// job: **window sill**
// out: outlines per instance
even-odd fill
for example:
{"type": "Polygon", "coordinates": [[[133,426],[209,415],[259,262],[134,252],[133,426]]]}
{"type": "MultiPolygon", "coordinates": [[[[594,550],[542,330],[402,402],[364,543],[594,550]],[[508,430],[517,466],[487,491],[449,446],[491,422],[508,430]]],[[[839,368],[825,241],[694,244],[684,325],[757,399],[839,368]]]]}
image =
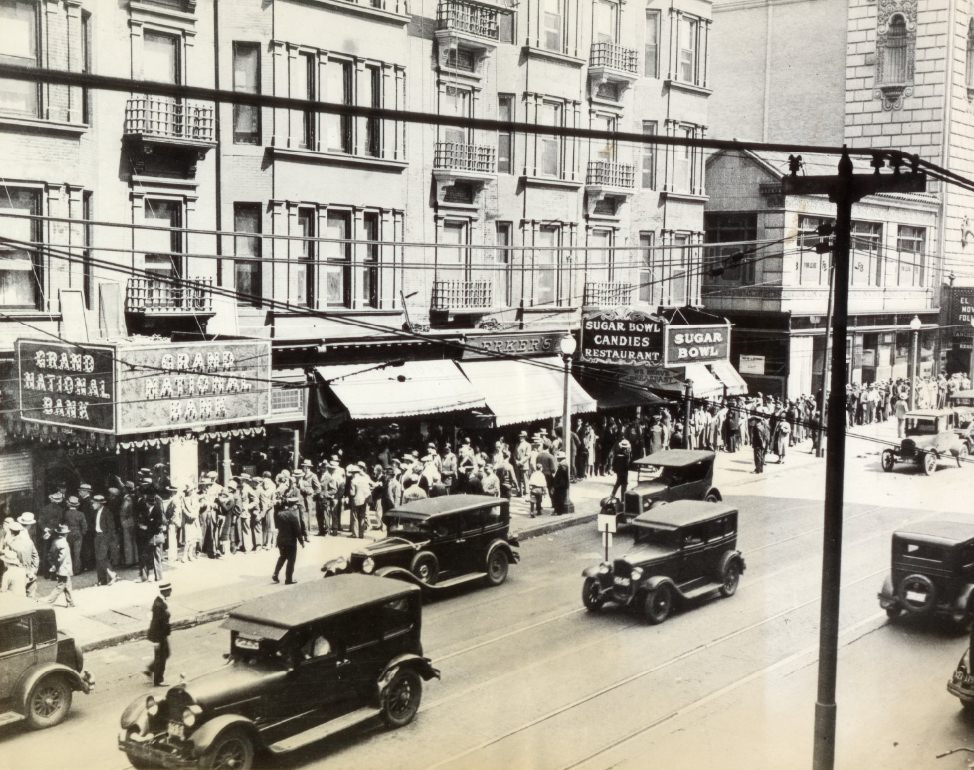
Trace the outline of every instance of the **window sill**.
{"type": "Polygon", "coordinates": [[[404,27],[410,22],[411,17],[408,13],[404,14],[359,4],[351,0],[310,0],[312,4],[316,4],[349,13],[398,24],[404,27]]]}
{"type": "Polygon", "coordinates": [[[322,164],[335,165],[345,165],[394,171],[400,171],[408,167],[408,162],[404,160],[396,160],[367,156],[362,156],[302,149],[286,148],[271,146],[267,148],[271,154],[287,158],[299,159],[322,164]]]}
{"type": "Polygon", "coordinates": [[[572,189],[578,189],[582,187],[583,182],[580,180],[572,180],[550,177],[545,177],[522,174],[520,177],[524,184],[530,186],[552,187],[572,189]]]}
{"type": "Polygon", "coordinates": [[[691,202],[707,202],[710,196],[697,194],[671,191],[664,191],[659,192],[660,197],[691,202]]]}
{"type": "Polygon", "coordinates": [[[586,59],[580,58],[563,53],[532,45],[525,45],[522,49],[525,55],[529,57],[542,58],[547,59],[579,68],[583,67],[587,63],[586,59]]]}
{"type": "Polygon", "coordinates": [[[678,80],[672,79],[666,79],[663,84],[670,89],[681,90],[690,93],[708,96],[712,94],[713,90],[708,88],[678,80]]]}
{"type": "Polygon", "coordinates": [[[36,132],[56,133],[79,137],[89,130],[89,125],[82,123],[70,123],[43,119],[18,117],[0,114],[0,129],[8,128],[14,130],[21,129],[36,132]]]}

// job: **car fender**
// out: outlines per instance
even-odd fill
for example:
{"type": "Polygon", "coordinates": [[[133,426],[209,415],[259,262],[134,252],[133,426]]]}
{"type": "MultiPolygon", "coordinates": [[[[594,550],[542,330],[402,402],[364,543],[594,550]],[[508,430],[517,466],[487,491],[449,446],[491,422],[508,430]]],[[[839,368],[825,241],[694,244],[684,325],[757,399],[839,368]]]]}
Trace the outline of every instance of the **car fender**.
{"type": "Polygon", "coordinates": [[[710,487],[705,493],[701,499],[705,500],[712,495],[716,497],[717,502],[722,502],[722,495],[716,487],[710,487]]]}
{"type": "Polygon", "coordinates": [[[974,595],[974,584],[968,584],[959,592],[954,604],[955,610],[959,612],[966,612],[968,607],[971,606],[971,600],[974,595]]]}
{"type": "Polygon", "coordinates": [[[731,563],[736,561],[739,566],[739,571],[743,574],[746,568],[746,563],[740,550],[729,550],[722,555],[718,569],[718,576],[722,577],[726,569],[731,563]]]}
{"type": "Polygon", "coordinates": [[[407,653],[395,657],[386,664],[376,681],[375,699],[374,703],[377,707],[382,701],[383,694],[399,670],[405,668],[414,670],[425,682],[435,678],[439,679],[441,675],[439,670],[433,667],[429,659],[417,654],[407,653]]]}
{"type": "Polygon", "coordinates": [[[599,578],[601,573],[600,574],[601,565],[596,565],[585,568],[581,574],[584,577],[599,578]]]}
{"type": "Polygon", "coordinates": [[[678,596],[682,596],[682,593],[671,578],[664,576],[652,576],[644,581],[640,587],[640,593],[644,593],[648,591],[656,590],[663,585],[669,585],[678,596]]]}
{"type": "Polygon", "coordinates": [[[486,554],[485,563],[489,561],[492,553],[499,548],[505,551],[509,562],[514,563],[519,563],[519,553],[513,549],[507,541],[500,539],[496,539],[488,547],[486,554]]]}
{"type": "Polygon", "coordinates": [[[374,573],[376,576],[408,581],[425,589],[436,587],[427,585],[421,581],[411,572],[405,568],[394,566],[389,566],[377,569],[374,573]]]}
{"type": "Polygon", "coordinates": [[[884,609],[888,606],[897,603],[897,600],[893,584],[891,575],[887,575],[884,579],[882,587],[878,595],[881,605],[884,609]]]}
{"type": "Polygon", "coordinates": [[[148,717],[145,706],[146,696],[143,695],[130,702],[123,712],[120,718],[120,725],[123,734],[127,733],[131,728],[138,728],[140,734],[144,733],[148,726],[148,717]]]}
{"type": "Polygon", "coordinates": [[[250,735],[257,747],[264,746],[259,732],[253,722],[248,718],[238,714],[223,714],[205,722],[186,739],[192,743],[197,754],[201,754],[206,751],[223,731],[231,727],[241,727],[250,735]]]}
{"type": "Polygon", "coordinates": [[[16,687],[14,701],[22,712],[26,712],[26,701],[33,687],[43,678],[50,675],[55,675],[65,678],[72,690],[86,692],[90,689],[85,681],[78,672],[62,664],[51,662],[33,667],[24,674],[16,687]]]}

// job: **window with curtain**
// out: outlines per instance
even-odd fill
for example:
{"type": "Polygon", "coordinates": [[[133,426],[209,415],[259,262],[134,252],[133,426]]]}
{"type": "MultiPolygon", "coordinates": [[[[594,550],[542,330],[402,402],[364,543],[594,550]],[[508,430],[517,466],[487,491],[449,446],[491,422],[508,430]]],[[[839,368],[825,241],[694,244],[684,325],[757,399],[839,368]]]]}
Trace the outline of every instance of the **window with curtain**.
{"type": "Polygon", "coordinates": [[[564,0],[542,0],[542,39],[544,48],[559,52],[563,50],[564,30],[564,0]]]}
{"type": "Polygon", "coordinates": [[[698,19],[686,16],[680,16],[679,20],[678,53],[678,79],[687,83],[696,84],[698,76],[698,49],[700,24],[698,19]]]}
{"type": "Polygon", "coordinates": [[[363,238],[368,242],[361,245],[362,261],[359,286],[360,302],[360,307],[379,308],[379,288],[380,220],[378,212],[364,212],[363,217],[363,238]]]}
{"type": "Polygon", "coordinates": [[[906,23],[903,15],[896,14],[890,20],[887,31],[885,44],[882,52],[883,60],[883,84],[900,84],[908,82],[908,39],[906,23]]]}
{"type": "MultiPolygon", "coordinates": [[[[513,150],[514,146],[513,131],[499,131],[497,155],[498,159],[498,173],[513,174],[513,150]]],[[[514,96],[510,94],[498,94],[498,121],[514,121],[514,96]]]]}
{"type": "Polygon", "coordinates": [[[660,26],[660,12],[656,10],[647,10],[644,43],[644,75],[648,78],[659,78],[659,48],[660,26]]]}
{"type": "MultiPolygon", "coordinates": [[[[292,77],[292,96],[299,99],[316,100],[317,96],[316,77],[317,63],[315,54],[301,52],[294,60],[294,71],[292,77]]],[[[298,110],[296,116],[300,126],[298,140],[299,147],[306,149],[316,149],[316,113],[311,110],[298,110]]]]}
{"type": "MultiPolygon", "coordinates": [[[[349,61],[329,58],[325,70],[324,92],[322,97],[325,101],[344,104],[353,104],[352,65],[349,61]]],[[[332,152],[351,153],[353,149],[352,144],[352,125],[350,115],[322,114],[321,118],[325,133],[326,150],[332,152]]]]}
{"type": "MultiPolygon", "coordinates": [[[[233,41],[233,88],[237,93],[260,94],[260,43],[233,41]]],[[[233,143],[238,144],[256,145],[260,143],[260,108],[254,105],[233,104],[233,143]]]]}
{"type": "Polygon", "coordinates": [[[41,213],[41,191],[6,187],[4,194],[0,196],[0,211],[4,214],[16,214],[24,217],[0,217],[0,306],[7,308],[26,308],[35,309],[39,306],[41,265],[39,249],[33,244],[41,241],[41,228],[39,222],[25,217],[41,213]]]}
{"type": "Polygon", "coordinates": [[[292,276],[291,301],[312,308],[318,308],[317,301],[318,297],[317,282],[318,272],[314,263],[316,251],[314,238],[316,230],[317,209],[309,208],[299,208],[297,218],[297,234],[300,238],[292,241],[292,251],[296,262],[292,276]]]}
{"type": "MultiPolygon", "coordinates": [[[[562,177],[562,136],[539,135],[538,140],[540,155],[540,172],[542,176],[562,177]]],[[[539,123],[544,125],[557,126],[563,125],[564,105],[558,102],[544,101],[539,108],[539,123]]]]}
{"type": "MultiPolygon", "coordinates": [[[[38,3],[21,0],[0,0],[0,63],[22,66],[38,66],[38,3]]],[[[39,117],[39,84],[31,82],[0,78],[0,112],[29,117],[39,117]]]]}
{"type": "Polygon", "coordinates": [[[639,261],[637,294],[639,302],[653,305],[653,298],[656,294],[654,256],[655,233],[642,231],[639,235],[639,261]]]}
{"type": "Polygon", "coordinates": [[[234,203],[234,232],[253,235],[236,235],[234,239],[235,258],[234,263],[235,290],[240,295],[237,299],[238,304],[259,305],[262,292],[261,237],[261,205],[257,203],[234,203]]]}
{"type": "Polygon", "coordinates": [[[181,83],[180,50],[180,38],[176,35],[147,30],[143,34],[143,76],[145,80],[176,84],[181,83]]]}
{"type": "Polygon", "coordinates": [[[560,263],[561,229],[557,226],[543,226],[535,233],[534,270],[534,305],[555,304],[557,299],[557,270],[560,263]]]}
{"type": "Polygon", "coordinates": [[[882,235],[882,225],[877,223],[853,221],[851,227],[851,285],[856,286],[880,286],[882,274],[882,251],[881,247],[882,235]]]}
{"type": "Polygon", "coordinates": [[[926,228],[919,227],[899,225],[897,232],[897,258],[898,268],[897,285],[904,287],[920,287],[925,285],[926,252],[926,228]]]}
{"type": "MultiPolygon", "coordinates": [[[[643,189],[656,189],[656,144],[644,143],[641,147],[642,154],[641,185],[643,189]]],[[[658,131],[658,125],[657,121],[642,121],[642,133],[645,135],[656,135],[658,131]]]]}
{"type": "Polygon", "coordinates": [[[323,269],[325,276],[325,302],[328,307],[349,307],[351,296],[352,266],[352,244],[348,241],[351,237],[351,212],[330,209],[327,214],[325,240],[321,249],[323,258],[327,261],[323,269]]]}
{"type": "MultiPolygon", "coordinates": [[[[616,159],[616,141],[609,139],[592,139],[593,152],[592,159],[599,161],[606,161],[611,162],[616,159]]],[[[614,131],[616,127],[616,120],[614,117],[605,115],[593,115],[591,121],[591,128],[594,130],[610,132],[614,131]]]]}

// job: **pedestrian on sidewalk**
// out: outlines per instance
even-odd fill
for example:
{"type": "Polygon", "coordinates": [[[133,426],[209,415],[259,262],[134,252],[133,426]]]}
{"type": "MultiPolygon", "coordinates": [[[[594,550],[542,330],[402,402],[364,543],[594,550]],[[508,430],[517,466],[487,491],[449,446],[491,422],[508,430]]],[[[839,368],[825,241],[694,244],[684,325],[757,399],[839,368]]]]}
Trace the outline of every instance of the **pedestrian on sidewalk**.
{"type": "Polygon", "coordinates": [[[544,494],[547,490],[547,481],[541,468],[540,464],[536,464],[535,469],[531,474],[527,482],[530,494],[530,517],[533,518],[542,514],[542,506],[544,494]]]}
{"type": "Polygon", "coordinates": [[[181,516],[183,524],[184,542],[184,561],[189,562],[195,560],[197,556],[197,550],[200,546],[201,540],[200,517],[200,501],[192,482],[185,484],[183,493],[181,497],[181,516]]]}
{"type": "Polygon", "coordinates": [[[749,423],[751,443],[755,468],[754,473],[758,474],[763,473],[766,453],[770,437],[768,423],[759,413],[750,418],[749,423]]]}
{"type": "Polygon", "coordinates": [[[299,509],[300,495],[296,490],[289,493],[284,501],[284,507],[276,516],[278,559],[272,575],[273,582],[279,582],[279,572],[285,564],[285,584],[292,584],[296,582],[293,578],[298,543],[303,547],[309,541],[303,518],[299,509]]]}
{"type": "Polygon", "coordinates": [[[47,562],[47,556],[50,544],[45,543],[43,536],[45,532],[53,533],[63,521],[64,510],[62,506],[64,498],[60,491],[56,491],[48,495],[49,501],[41,508],[37,518],[38,525],[34,539],[36,546],[41,557],[41,569],[45,574],[50,566],[47,562]]]}
{"type": "Polygon", "coordinates": [[[258,501],[260,513],[263,518],[261,549],[269,550],[275,545],[276,533],[274,518],[277,501],[276,487],[270,471],[263,471],[258,491],[258,501]]]}
{"type": "Polygon", "coordinates": [[[616,475],[616,480],[609,497],[615,497],[617,489],[619,491],[619,499],[624,501],[624,497],[628,484],[628,474],[631,463],[631,453],[632,447],[630,442],[626,439],[622,439],[619,443],[613,454],[612,464],[611,466],[616,475]]]}
{"type": "Polygon", "coordinates": [[[4,523],[4,531],[2,558],[5,566],[0,591],[13,593],[22,596],[33,597],[36,584],[36,574],[39,562],[36,548],[21,524],[9,517],[4,523]]]}
{"type": "Polygon", "coordinates": [[[67,538],[70,531],[68,525],[62,524],[56,528],[48,553],[49,572],[56,578],[56,586],[47,597],[47,603],[54,604],[60,594],[64,595],[67,607],[75,607],[71,591],[71,578],[73,574],[73,568],[71,550],[67,538]]]}
{"type": "Polygon", "coordinates": [[[121,501],[119,509],[119,516],[121,531],[121,561],[124,566],[132,566],[139,563],[138,530],[134,512],[134,498],[135,490],[133,481],[124,482],[125,493],[121,501]]]}
{"type": "Polygon", "coordinates": [[[147,638],[154,646],[153,661],[143,673],[152,678],[154,686],[165,686],[165,672],[167,661],[170,656],[169,638],[171,633],[171,615],[168,604],[168,600],[172,592],[171,583],[167,582],[159,584],[159,595],[154,599],[151,611],[151,618],[147,638]]]}
{"type": "Polygon", "coordinates": [[[93,542],[95,565],[98,585],[111,585],[117,581],[117,575],[111,568],[111,556],[115,549],[115,540],[113,528],[108,510],[105,506],[106,499],[101,494],[91,497],[91,508],[94,515],[93,520],[93,542]]]}
{"type": "Polygon", "coordinates": [[[569,497],[570,475],[570,471],[566,453],[562,451],[557,451],[556,456],[558,464],[552,484],[552,503],[554,515],[561,515],[567,512],[567,501],[569,497]]]}

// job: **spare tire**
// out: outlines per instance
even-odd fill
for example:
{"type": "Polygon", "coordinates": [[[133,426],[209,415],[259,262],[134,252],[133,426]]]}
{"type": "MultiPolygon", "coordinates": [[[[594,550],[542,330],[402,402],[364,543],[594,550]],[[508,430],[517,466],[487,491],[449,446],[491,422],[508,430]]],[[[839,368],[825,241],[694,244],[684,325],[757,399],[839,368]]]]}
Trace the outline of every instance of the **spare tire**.
{"type": "Polygon", "coordinates": [[[923,574],[910,574],[903,578],[898,587],[898,597],[902,606],[910,612],[917,614],[925,614],[931,611],[936,605],[936,588],[931,579],[923,574]]]}

